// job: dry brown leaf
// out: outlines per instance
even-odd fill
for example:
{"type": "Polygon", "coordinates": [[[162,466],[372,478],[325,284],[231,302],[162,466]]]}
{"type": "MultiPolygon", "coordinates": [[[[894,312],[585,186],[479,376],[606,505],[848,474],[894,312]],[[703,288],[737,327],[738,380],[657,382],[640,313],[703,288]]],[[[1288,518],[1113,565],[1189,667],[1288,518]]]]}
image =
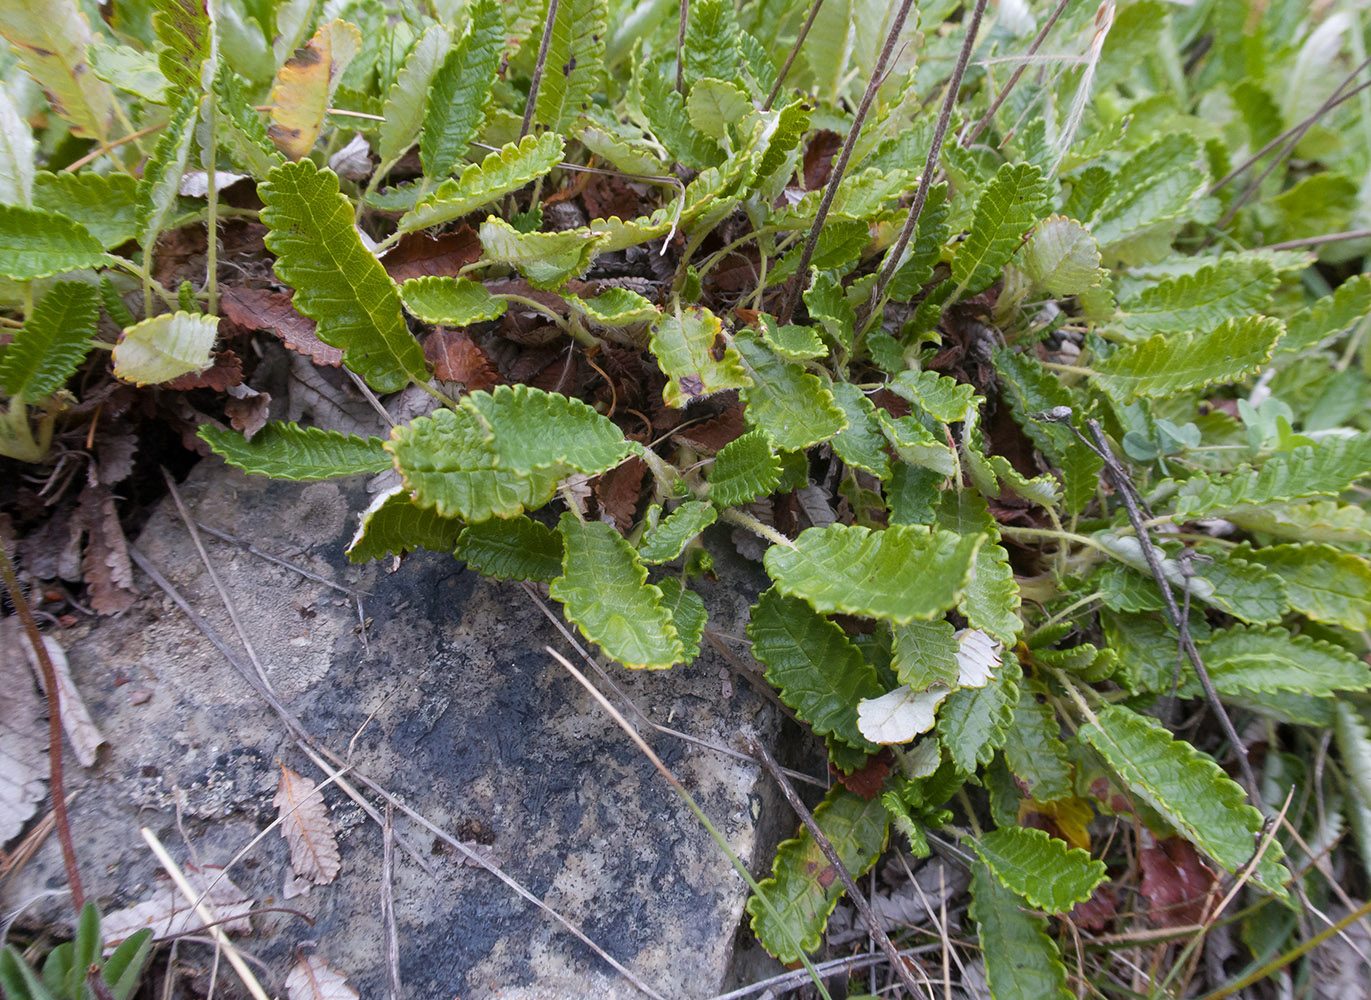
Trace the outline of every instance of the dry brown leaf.
{"type": "Polygon", "coordinates": [[[241,359],[230,349],[214,354],[214,362],[210,367],[203,370],[182,375],[163,384],[163,388],[184,391],[199,388],[206,388],[219,392],[225,392],[229,387],[241,385],[244,376],[241,359]]]}
{"type": "Polygon", "coordinates": [[[271,397],[269,393],[260,392],[243,385],[229,389],[230,398],[225,403],[225,413],[234,429],[241,431],[248,441],[264,426],[268,419],[271,397]]]}
{"type": "Polygon", "coordinates": [[[737,405],[726,410],[714,419],[686,427],[672,435],[677,441],[685,443],[706,454],[713,454],[744,433],[743,406],[737,405]]]}
{"type": "Polygon", "coordinates": [[[264,329],[276,335],[288,349],[307,356],[318,364],[339,367],[344,352],[319,340],[315,333],[316,323],[296,311],[292,304],[293,294],[286,292],[278,292],[252,287],[232,287],[224,289],[221,304],[225,317],[233,324],[249,330],[264,329]]]}
{"type": "Polygon", "coordinates": [[[648,470],[646,463],[635,457],[598,476],[595,482],[595,494],[603,519],[624,534],[631,527],[641,494],[642,482],[648,470]]]}
{"type": "MultiPolygon", "coordinates": [[[[152,928],[155,940],[204,929],[204,922],[169,880],[159,885],[150,898],[131,907],[103,915],[101,923],[107,952],[131,935],[144,928],[152,928]]],[[[248,915],[255,905],[226,875],[221,877],[223,869],[218,866],[207,866],[202,870],[188,863],[183,868],[186,878],[197,894],[202,894],[209,885],[213,884],[206,901],[222,922],[219,926],[227,933],[250,934],[252,930],[248,915]]]]}
{"type": "Polygon", "coordinates": [[[107,615],[119,613],[131,606],[135,598],[132,565],[111,493],[104,485],[88,483],[82,492],[78,516],[87,533],[87,541],[82,563],[83,576],[90,590],[90,603],[98,613],[107,615]]]}
{"type": "Polygon", "coordinates": [[[359,994],[348,985],[346,977],[333,970],[317,955],[302,955],[286,980],[285,985],[289,1000],[359,1000],[359,994]]]}
{"type": "Polygon", "coordinates": [[[408,279],[432,275],[457,277],[462,269],[481,257],[483,249],[476,232],[468,225],[464,225],[435,239],[420,232],[406,234],[381,260],[391,278],[398,284],[408,279]]]}
{"type": "Polygon", "coordinates": [[[503,381],[488,355],[463,330],[439,327],[424,341],[424,353],[426,358],[434,367],[434,375],[438,380],[462,383],[468,391],[488,390],[503,381]]]}
{"type": "Polygon", "coordinates": [[[137,450],[138,440],[136,433],[120,429],[107,434],[103,433],[96,435],[95,444],[97,477],[103,485],[112,485],[122,481],[132,473],[134,466],[133,457],[137,450]]]}
{"type": "Polygon", "coordinates": [[[328,884],[338,875],[341,863],[334,833],[321,792],[312,781],[283,766],[282,775],[273,803],[280,811],[282,836],[290,848],[292,867],[297,875],[317,885],[328,884]]]}
{"type": "Polygon", "coordinates": [[[1195,923],[1203,918],[1207,895],[1215,883],[1216,875],[1204,862],[1191,844],[1179,837],[1156,839],[1145,832],[1139,850],[1139,865],[1142,872],[1140,895],[1148,902],[1148,918],[1158,927],[1179,927],[1195,923]]]}
{"type": "Polygon", "coordinates": [[[267,135],[282,153],[292,160],[298,160],[310,152],[322,128],[327,107],[344,71],[361,48],[361,34],[357,26],[339,19],[322,25],[305,46],[297,50],[278,71],[271,95],[273,107],[267,135]]]}
{"type": "Polygon", "coordinates": [[[6,696],[0,699],[0,846],[18,834],[46,796],[45,781],[48,773],[46,727],[43,721],[45,711],[32,680],[28,664],[20,651],[26,644],[16,619],[0,617],[0,681],[6,696]]]}
{"type": "MultiPolygon", "coordinates": [[[[90,768],[95,762],[99,747],[105,740],[92,718],[71,677],[68,661],[63,649],[51,636],[43,635],[42,640],[53,669],[58,690],[58,700],[62,725],[80,763],[90,768]]],[[[21,644],[26,653],[33,676],[43,687],[43,671],[31,644],[25,638],[21,644]]]]}

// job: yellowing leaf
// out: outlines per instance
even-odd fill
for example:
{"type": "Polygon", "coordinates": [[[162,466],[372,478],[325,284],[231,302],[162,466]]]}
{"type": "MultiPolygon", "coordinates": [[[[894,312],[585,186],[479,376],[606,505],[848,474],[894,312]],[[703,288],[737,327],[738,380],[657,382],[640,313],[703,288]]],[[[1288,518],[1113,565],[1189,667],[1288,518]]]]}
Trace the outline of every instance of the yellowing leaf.
{"type": "Polygon", "coordinates": [[[340,20],[334,20],[320,27],[310,41],[287,60],[278,72],[272,91],[271,125],[267,128],[268,135],[282,153],[293,160],[299,160],[311,150],[321,131],[326,110],[344,71],[361,48],[361,32],[354,24],[340,20]]]}
{"type": "Polygon", "coordinates": [[[217,333],[218,318],[179,312],[165,314],[145,320],[123,331],[113,351],[114,375],[140,386],[165,382],[186,374],[203,370],[211,365],[211,352],[217,333]]]}
{"type": "Polygon", "coordinates": [[[327,884],[335,878],[341,866],[335,835],[321,793],[312,781],[282,766],[282,775],[272,804],[280,810],[281,834],[290,848],[292,868],[301,878],[318,885],[327,884]]]}
{"type": "Polygon", "coordinates": [[[71,122],[75,135],[105,138],[112,120],[114,101],[108,85],[96,76],[87,60],[87,48],[94,40],[88,21],[73,0],[6,0],[0,6],[0,32],[14,47],[25,70],[42,86],[54,111],[71,122]]]}
{"type": "Polygon", "coordinates": [[[287,978],[285,984],[289,1000],[358,1000],[359,994],[348,985],[346,977],[333,970],[316,954],[302,955],[287,978]]]}

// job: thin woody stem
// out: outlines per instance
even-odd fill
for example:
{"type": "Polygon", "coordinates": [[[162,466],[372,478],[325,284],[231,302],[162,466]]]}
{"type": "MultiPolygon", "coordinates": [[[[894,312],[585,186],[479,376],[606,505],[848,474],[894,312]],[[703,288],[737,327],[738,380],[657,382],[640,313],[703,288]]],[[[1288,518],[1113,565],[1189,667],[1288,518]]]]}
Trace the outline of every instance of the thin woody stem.
{"type": "Polygon", "coordinates": [[[527,136],[531,127],[533,116],[546,62],[550,39],[558,12],[559,0],[549,0],[549,4],[543,33],[541,39],[519,135],[520,140],[527,136]]]}
{"type": "Polygon", "coordinates": [[[823,4],[823,0],[815,0],[807,17],[778,74],[775,82],[763,106],[763,111],[771,109],[796,58],[823,4]]]}
{"type": "Polygon", "coordinates": [[[965,147],[969,147],[982,134],[1030,64],[1032,59],[1064,11],[1070,0],[1060,0],[1029,47],[1022,61],[985,113],[972,130],[964,135],[960,144],[965,147]]]}

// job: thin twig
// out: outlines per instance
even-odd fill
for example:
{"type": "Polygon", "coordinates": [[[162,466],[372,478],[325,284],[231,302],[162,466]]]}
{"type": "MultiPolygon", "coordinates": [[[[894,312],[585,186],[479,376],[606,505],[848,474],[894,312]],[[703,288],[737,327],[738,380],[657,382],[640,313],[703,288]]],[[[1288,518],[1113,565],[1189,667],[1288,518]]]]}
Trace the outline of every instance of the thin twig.
{"type": "Polygon", "coordinates": [[[900,264],[924,207],[934,174],[937,168],[941,149],[968,61],[972,52],[986,5],[986,0],[977,0],[975,5],[941,111],[937,120],[934,134],[914,202],[899,236],[887,252],[886,259],[866,305],[865,315],[858,327],[863,331],[881,311],[886,290],[900,264]]]}
{"type": "Polygon", "coordinates": [[[201,530],[223,541],[236,546],[256,557],[290,570],[307,579],[349,596],[369,596],[365,592],[346,587],[280,558],[265,552],[249,542],[196,520],[195,524],[201,530]]]}
{"type": "Polygon", "coordinates": [[[1032,59],[1071,0],[1059,0],[1048,19],[1033,40],[1021,62],[983,116],[969,132],[965,133],[960,143],[964,147],[969,147],[984,131],[1030,64],[1032,59]]]}
{"type": "MultiPolygon", "coordinates": [[[[821,232],[868,112],[885,77],[885,73],[914,0],[902,0],[886,37],[846,138],[819,205],[815,220],[807,237],[793,281],[793,285],[780,313],[780,323],[789,323],[808,279],[808,270],[821,232]]],[[[983,7],[985,0],[978,0],[983,7]]]]}
{"type": "Polygon", "coordinates": [[[40,665],[48,707],[49,781],[53,802],[53,812],[74,907],[79,913],[86,901],[73,844],[66,808],[67,801],[63,781],[63,731],[61,719],[60,691],[54,666],[22,589],[4,543],[0,540],[0,572],[25,632],[40,665]]]}
{"type": "Polygon", "coordinates": [[[765,746],[759,740],[749,739],[746,744],[749,750],[760,759],[842,882],[849,896],[868,928],[869,932],[881,949],[911,996],[919,996],[919,985],[885,932],[867,900],[856,885],[833,844],[818,825],[812,814],[801,800],[765,746]]]}
{"type": "Polygon", "coordinates": [[[815,0],[809,13],[777,76],[776,80],[763,106],[763,111],[771,109],[794,62],[823,4],[823,0],[815,0]]]}
{"type": "Polygon", "coordinates": [[[390,998],[394,1000],[403,1000],[403,990],[400,976],[398,936],[394,910],[393,874],[394,848],[393,807],[387,802],[384,813],[385,820],[382,828],[383,844],[380,909],[386,935],[386,951],[390,998]]]}
{"type": "Polygon", "coordinates": [[[556,19],[560,0],[549,0],[544,29],[541,39],[524,114],[518,138],[521,140],[528,135],[530,129],[547,57],[550,40],[556,19]]]}
{"type": "MultiPolygon", "coordinates": [[[[782,990],[805,983],[809,974],[802,969],[771,977],[708,999],[711,1000],[739,1000],[766,991],[782,990]]],[[[846,958],[833,959],[814,966],[823,978],[832,978],[840,974],[848,975],[887,960],[882,954],[870,953],[846,958]]],[[[898,954],[902,959],[930,953],[939,949],[940,944],[928,944],[901,950],[898,954]]]]}
{"type": "Polygon", "coordinates": [[[158,124],[151,125],[122,137],[106,145],[99,145],[92,151],[63,168],[64,172],[74,172],[108,152],[119,146],[166,127],[166,121],[158,124]]]}
{"type": "Polygon", "coordinates": [[[1288,250],[1319,246],[1336,242],[1360,239],[1371,237],[1371,228],[1359,229],[1307,238],[1285,241],[1256,248],[1258,250],[1288,250]]]}

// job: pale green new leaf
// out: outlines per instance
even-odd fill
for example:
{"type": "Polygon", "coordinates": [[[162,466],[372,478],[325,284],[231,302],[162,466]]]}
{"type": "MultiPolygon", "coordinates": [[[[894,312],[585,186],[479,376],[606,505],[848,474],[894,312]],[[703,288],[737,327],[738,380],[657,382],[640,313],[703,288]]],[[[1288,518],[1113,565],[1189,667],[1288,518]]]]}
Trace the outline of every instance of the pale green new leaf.
{"type": "Polygon", "coordinates": [[[875,407],[858,386],[847,382],[834,383],[831,390],[836,404],[843,410],[849,425],[832,439],[831,443],[835,453],[849,466],[867,471],[883,480],[891,476],[891,466],[885,450],[885,439],[875,415],[875,407]]]}
{"type": "Polygon", "coordinates": [[[433,180],[445,179],[454,169],[481,128],[503,45],[503,24],[497,0],[474,0],[468,11],[469,30],[450,50],[441,66],[433,76],[426,101],[420,145],[420,157],[425,176],[433,180]]]}
{"type": "MultiPolygon", "coordinates": [[[[1109,705],[1098,713],[1098,720],[1082,727],[1078,736],[1095,748],[1131,791],[1158,812],[1184,837],[1228,871],[1236,872],[1252,859],[1263,821],[1260,813],[1246,802],[1245,793],[1214,761],[1183,741],[1176,740],[1161,724],[1120,705],[1109,705]]],[[[1273,841],[1255,868],[1252,881],[1283,899],[1288,895],[1284,885],[1290,875],[1280,863],[1281,853],[1279,841],[1273,841]]]]}
{"type": "Polygon", "coordinates": [[[733,149],[733,128],[744,121],[754,111],[752,103],[745,93],[736,85],[722,80],[706,77],[696,82],[691,88],[686,103],[687,115],[696,130],[714,140],[727,149],[733,149]]]}
{"type": "Polygon", "coordinates": [[[559,532],[520,514],[508,519],[495,518],[466,526],[457,541],[454,554],[476,571],[493,578],[549,582],[562,574],[563,542],[559,532]]]}
{"type": "MultiPolygon", "coordinates": [[[[781,108],[776,119],[776,126],[757,165],[756,176],[759,182],[764,181],[786,164],[791,151],[799,145],[809,127],[812,108],[801,98],[781,108]]],[[[840,211],[846,210],[839,206],[840,211]]]]}
{"type": "MultiPolygon", "coordinates": [[[[819,948],[828,919],[844,887],[809,831],[803,829],[798,837],[780,844],[773,866],[773,877],[759,883],[769,907],[755,895],[746,903],[753,932],[768,951],[782,962],[797,963],[802,954],[819,948]]],[[[856,879],[866,872],[886,848],[890,816],[878,797],[869,801],[842,787],[834,787],[814,812],[815,821],[836,851],[845,869],[856,879]]]]}
{"type": "Polygon", "coordinates": [[[98,240],[80,224],[65,217],[36,209],[11,205],[0,205],[0,276],[23,281],[80,269],[105,265],[110,261],[98,240]]]}
{"type": "Polygon", "coordinates": [[[96,290],[89,285],[73,282],[55,283],[38,302],[0,358],[0,391],[13,399],[33,402],[50,395],[60,389],[92,349],[98,310],[96,290]]]}
{"type": "Polygon", "coordinates": [[[721,507],[739,506],[769,494],[779,486],[781,475],[781,464],[768,435],[760,429],[755,429],[726,444],[717,454],[709,476],[709,499],[721,507]]]}
{"type": "Polygon", "coordinates": [[[1199,388],[1216,383],[1238,382],[1257,371],[1269,360],[1285,329],[1281,321],[1261,316],[1248,316],[1238,319],[1227,319],[1206,334],[1157,334],[1142,342],[1125,346],[1096,364],[1095,383],[1113,396],[1126,402],[1141,397],[1165,397],[1187,389],[1199,388]]]}
{"type": "Polygon", "coordinates": [[[121,173],[101,175],[86,171],[75,173],[62,172],[55,174],[43,171],[35,175],[33,187],[33,207],[64,216],[78,222],[106,249],[112,249],[138,236],[138,182],[131,176],[121,173]]]}
{"type": "Polygon", "coordinates": [[[373,475],[391,467],[391,459],[381,438],[368,438],[310,427],[302,427],[290,422],[269,422],[249,440],[237,433],[202,424],[196,433],[224,460],[250,474],[297,481],[330,479],[362,474],[373,475]]]}
{"type": "Polygon", "coordinates": [[[6,88],[0,88],[0,203],[31,207],[31,198],[34,176],[34,165],[37,143],[29,124],[23,118],[6,88]]]}
{"type": "Polygon", "coordinates": [[[743,369],[752,384],[740,390],[739,396],[746,406],[744,415],[750,426],[765,430],[781,450],[795,451],[804,449],[832,437],[847,427],[847,418],[821,380],[798,365],[784,362],[749,333],[740,333],[734,340],[743,369]]]}
{"type": "Polygon", "coordinates": [[[1019,699],[1019,684],[1022,673],[1017,657],[1011,656],[1005,659],[1000,669],[1000,676],[979,688],[958,688],[952,691],[940,709],[937,731],[951,758],[964,773],[974,774],[979,767],[989,763],[996,750],[1003,746],[1019,699]]]}
{"type": "Polygon", "coordinates": [[[893,419],[885,409],[876,409],[875,415],[887,440],[900,459],[909,464],[929,469],[943,476],[951,475],[956,470],[956,459],[945,439],[946,435],[936,436],[914,414],[893,419]]]}
{"type": "MultiPolygon", "coordinates": [[[[1203,660],[1217,690],[1223,694],[1241,697],[1265,693],[1289,693],[1314,697],[1326,697],[1342,691],[1361,691],[1371,687],[1371,668],[1355,655],[1333,644],[1278,628],[1261,628],[1240,625],[1215,632],[1199,646],[1203,660]]],[[[1195,697],[1204,694],[1197,678],[1191,676],[1181,690],[1181,697],[1195,697]]]]}
{"type": "Polygon", "coordinates": [[[443,517],[431,508],[420,507],[402,486],[397,486],[378,495],[368,508],[359,517],[359,527],[346,550],[347,557],[354,562],[364,562],[419,549],[452,551],[464,526],[462,520],[443,517]]]}
{"type": "Polygon", "coordinates": [[[1227,320],[1234,320],[1265,310],[1279,281],[1275,269],[1262,259],[1229,256],[1192,273],[1183,273],[1147,286],[1136,296],[1121,303],[1119,317],[1111,326],[1131,339],[1140,339],[1154,333],[1182,334],[1215,327],[1227,320]]]}
{"type": "Polygon", "coordinates": [[[1315,348],[1324,341],[1357,323],[1371,312],[1371,275],[1361,274],[1344,281],[1331,295],[1322,298],[1289,318],[1286,322],[1286,335],[1278,345],[1278,352],[1302,352],[1315,348]]]}
{"type": "Polygon", "coordinates": [[[582,145],[620,171],[633,174],[658,175],[666,168],[660,157],[658,149],[639,133],[633,136],[624,130],[615,129],[603,122],[587,123],[578,135],[582,145]]]}
{"type": "Polygon", "coordinates": [[[265,243],[277,258],[273,268],[282,281],[294,289],[293,307],[317,322],[316,334],[321,341],[344,351],[343,362],[380,392],[395,392],[411,381],[427,382],[428,374],[421,347],[406,326],[397,289],[376,257],[362,243],[354,224],[352,203],[339,192],[338,176],[329,170],[320,170],[308,159],[275,167],[257,191],[264,204],[260,217],[270,230],[265,243]]]}
{"type": "Polygon", "coordinates": [[[177,105],[144,168],[138,187],[138,220],[139,241],[145,247],[145,260],[149,258],[149,248],[154,246],[176,203],[180,183],[186,169],[194,142],[199,105],[198,94],[192,91],[177,105]]]}
{"type": "Polygon", "coordinates": [[[733,347],[726,347],[721,358],[715,359],[713,351],[723,331],[721,320],[706,308],[687,307],[678,314],[667,313],[653,328],[649,346],[669,381],[663,391],[663,400],[669,406],[680,408],[697,398],[727,389],[739,388],[749,384],[738,353],[733,347]]]}
{"type": "Polygon", "coordinates": [[[971,915],[977,924],[978,936],[985,962],[986,981],[994,1000],[1070,1000],[1074,995],[1067,987],[1067,972],[1055,943],[1049,935],[1047,918],[1025,911],[1018,896],[1001,884],[984,864],[973,865],[971,915]]]}
{"type": "Polygon", "coordinates": [[[401,217],[396,230],[403,233],[439,225],[460,218],[522,187],[547,173],[561,160],[564,150],[562,138],[554,133],[526,136],[522,141],[508,144],[488,154],[481,162],[467,165],[459,177],[446,180],[401,217]]]}
{"type": "Polygon", "coordinates": [[[1362,556],[1340,550],[1330,545],[1309,543],[1268,546],[1254,549],[1249,545],[1242,545],[1235,553],[1242,559],[1259,564],[1284,579],[1290,606],[1313,620],[1341,626],[1354,631],[1371,630],[1371,562],[1362,556]]]}
{"type": "Polygon", "coordinates": [[[707,622],[707,614],[700,594],[686,588],[679,577],[666,577],[658,585],[663,595],[663,606],[670,612],[673,625],[683,645],[684,655],[682,662],[691,664],[700,653],[704,628],[707,622]]]}
{"type": "Polygon", "coordinates": [[[639,546],[639,557],[646,563],[653,564],[670,562],[679,556],[689,542],[699,535],[704,529],[715,522],[717,514],[713,504],[694,500],[683,503],[662,521],[645,532],[639,546]]]}
{"type": "Polygon", "coordinates": [[[1336,496],[1357,480],[1371,473],[1371,435],[1362,434],[1355,437],[1328,437],[1271,456],[1258,469],[1243,469],[1225,476],[1213,477],[1199,475],[1187,480],[1181,485],[1175,504],[1174,517],[1188,519],[1220,511],[1250,510],[1268,504],[1318,496],[1336,496]]]}
{"type": "Polygon", "coordinates": [[[1091,858],[1087,851],[1074,847],[1040,829],[1017,827],[1004,827],[987,832],[971,843],[981,859],[988,866],[1001,884],[1026,900],[1035,909],[1051,913],[1063,913],[1089,898],[1097,886],[1107,878],[1105,862],[1091,858]]]}
{"type": "Polygon", "coordinates": [[[382,111],[385,121],[380,125],[378,151],[383,164],[395,161],[414,143],[423,124],[431,82],[446,58],[452,43],[452,32],[444,25],[432,23],[413,46],[404,64],[387,93],[382,111]]]}
{"type": "Polygon", "coordinates": [[[752,612],[747,632],[753,643],[752,656],[767,667],[766,680],[778,688],[782,701],[789,706],[820,735],[831,735],[848,745],[872,754],[880,749],[862,736],[858,726],[857,705],[862,699],[880,697],[884,692],[876,673],[839,626],[823,617],[801,600],[783,596],[774,587],[762,594],[752,612]]]}
{"type": "Polygon", "coordinates": [[[918,406],[935,419],[947,423],[963,421],[977,399],[974,386],[931,371],[917,371],[909,370],[902,373],[888,385],[892,391],[918,406]]]}
{"type": "Polygon", "coordinates": [[[96,76],[87,60],[87,49],[95,41],[89,23],[75,0],[6,0],[0,7],[0,32],[12,45],[21,65],[43,89],[53,110],[72,124],[74,135],[105,139],[113,122],[115,99],[108,85],[96,76]]]}
{"type": "Polygon", "coordinates": [[[606,289],[598,295],[590,299],[583,299],[573,296],[567,296],[567,300],[572,303],[595,325],[610,328],[623,328],[656,320],[662,314],[653,303],[641,295],[628,289],[615,286],[606,289]]]}
{"type": "Polygon", "coordinates": [[[1247,531],[1267,533],[1276,537],[1315,542],[1371,543],[1371,511],[1353,504],[1341,504],[1335,501],[1316,501],[1305,503],[1273,503],[1230,512],[1225,517],[1247,531]]]}
{"type": "Polygon", "coordinates": [[[893,638],[891,668],[900,682],[917,691],[924,691],[934,684],[956,685],[960,670],[957,658],[959,647],[953,626],[944,619],[928,621],[914,621],[891,628],[893,638]]]}
{"type": "Polygon", "coordinates": [[[960,246],[952,263],[952,277],[963,294],[977,294],[999,279],[1003,267],[1015,256],[1025,235],[1039,219],[1047,206],[1048,191],[1040,168],[1027,164],[1004,164],[978,200],[969,235],[960,246]]]}
{"type": "Polygon", "coordinates": [[[1072,766],[1067,749],[1061,738],[1061,727],[1050,705],[1037,697],[1047,693],[1039,682],[1025,681],[1021,686],[1018,704],[1014,712],[1013,723],[1007,730],[1003,751],[1005,760],[1010,770],[1027,788],[1030,795],[1039,802],[1047,802],[1069,797],[1074,794],[1072,766]]]}
{"type": "Polygon", "coordinates": [[[486,259],[515,266],[536,288],[552,288],[584,272],[606,237],[603,233],[585,230],[521,233],[498,217],[490,216],[478,229],[486,259]]]}
{"type": "Polygon", "coordinates": [[[429,324],[460,327],[497,318],[505,312],[507,305],[505,301],[490,294],[483,285],[470,279],[443,275],[426,275],[407,280],[400,286],[399,293],[406,309],[417,318],[429,324]]]}
{"type": "Polygon", "coordinates": [[[212,349],[217,336],[218,317],[178,311],[146,319],[122,332],[112,352],[113,371],[116,377],[140,386],[165,382],[209,367],[212,363],[212,349]]]}
{"type": "Polygon", "coordinates": [[[1057,296],[1077,295],[1098,284],[1102,277],[1100,251],[1088,230],[1077,221],[1063,216],[1053,216],[1041,221],[1023,248],[1018,265],[1034,284],[1057,296]]]}
{"type": "Polygon", "coordinates": [[[608,656],[633,669],[664,669],[684,660],[685,649],[672,622],[672,614],[663,604],[663,591],[647,582],[647,572],[628,543],[614,528],[604,523],[582,521],[572,512],[563,513],[559,523],[564,545],[563,574],[550,583],[550,595],[563,604],[566,617],[575,623],[586,639],[599,645],[608,656]]]}
{"type": "Polygon", "coordinates": [[[898,624],[934,618],[956,604],[969,581],[975,557],[984,539],[984,535],[963,535],[916,526],[894,525],[878,532],[858,525],[833,524],[804,530],[792,546],[773,545],[765,554],[765,566],[781,593],[803,598],[820,612],[852,614],[886,619],[898,624]]]}
{"type": "Polygon", "coordinates": [[[1359,801],[1363,810],[1371,811],[1371,725],[1355,706],[1341,700],[1335,705],[1334,720],[1334,735],[1347,777],[1350,790],[1359,801]]]}
{"type": "Polygon", "coordinates": [[[604,59],[607,13],[606,0],[564,0],[559,4],[547,52],[544,72],[535,105],[534,121],[552,132],[563,132],[577,116],[588,108],[593,94],[599,88],[604,59]]]}

